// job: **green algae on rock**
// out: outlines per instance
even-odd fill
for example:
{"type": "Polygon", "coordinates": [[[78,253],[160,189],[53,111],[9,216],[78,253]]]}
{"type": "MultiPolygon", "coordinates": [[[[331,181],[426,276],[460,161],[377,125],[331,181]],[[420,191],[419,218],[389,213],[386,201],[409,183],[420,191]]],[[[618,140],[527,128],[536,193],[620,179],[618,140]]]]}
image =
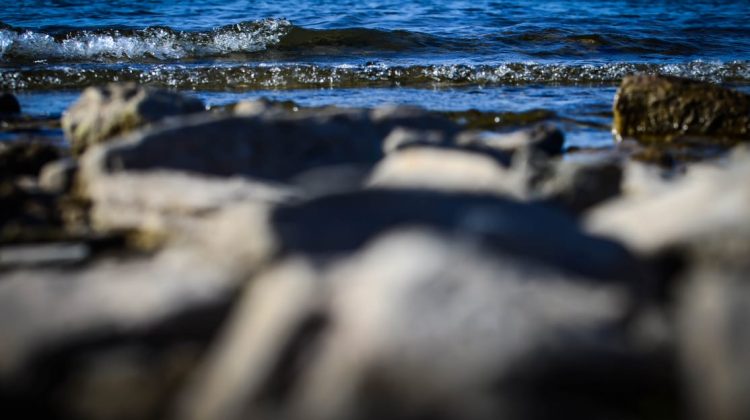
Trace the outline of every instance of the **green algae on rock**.
{"type": "Polygon", "coordinates": [[[750,140],[750,96],[718,85],[670,76],[635,75],[625,77],[615,97],[614,106],[613,132],[619,137],[633,137],[644,143],[681,143],[683,139],[692,138],[710,139],[710,142],[730,144],[742,140],[750,140]]]}
{"type": "Polygon", "coordinates": [[[167,117],[198,112],[206,109],[199,99],[190,97],[174,92],[139,86],[134,83],[111,83],[101,87],[90,87],[84,91],[78,101],[69,108],[62,118],[62,127],[66,136],[71,143],[74,154],[80,154],[89,146],[106,141],[111,138],[131,131],[142,126],[159,121],[167,117]]]}

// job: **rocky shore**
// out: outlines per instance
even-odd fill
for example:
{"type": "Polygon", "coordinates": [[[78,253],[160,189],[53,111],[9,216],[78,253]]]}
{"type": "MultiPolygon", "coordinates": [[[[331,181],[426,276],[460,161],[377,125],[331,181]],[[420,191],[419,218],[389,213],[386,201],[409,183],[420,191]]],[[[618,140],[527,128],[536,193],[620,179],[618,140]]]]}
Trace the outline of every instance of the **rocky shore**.
{"type": "Polygon", "coordinates": [[[11,94],[0,95],[0,132],[15,136],[0,147],[0,409],[27,418],[111,420],[208,419],[650,419],[683,418],[740,420],[750,418],[750,369],[748,324],[750,317],[750,96],[720,86],[662,76],[627,76],[613,101],[614,146],[606,149],[565,149],[564,132],[552,124],[520,120],[496,127],[482,112],[441,113],[415,108],[304,108],[292,103],[256,101],[209,109],[198,100],[178,93],[127,83],[88,88],[59,120],[29,118],[11,94]],[[66,145],[44,138],[49,129],[63,131],[66,145]]]}

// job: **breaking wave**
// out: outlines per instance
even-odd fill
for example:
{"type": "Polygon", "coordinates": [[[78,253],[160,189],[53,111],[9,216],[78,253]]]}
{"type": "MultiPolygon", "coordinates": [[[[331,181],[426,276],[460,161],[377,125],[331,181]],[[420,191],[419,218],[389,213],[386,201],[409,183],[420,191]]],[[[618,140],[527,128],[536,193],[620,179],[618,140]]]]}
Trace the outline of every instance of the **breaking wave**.
{"type": "Polygon", "coordinates": [[[699,55],[707,47],[678,39],[615,32],[607,33],[581,33],[570,30],[544,28],[535,26],[512,29],[470,37],[435,35],[416,31],[363,28],[315,29],[293,25],[289,20],[269,18],[255,21],[247,21],[203,31],[178,30],[165,26],[138,28],[109,27],[86,29],[73,29],[66,27],[48,27],[34,30],[14,27],[0,23],[0,63],[67,62],[169,62],[195,61],[208,58],[224,57],[241,61],[256,58],[263,58],[264,53],[279,53],[291,58],[308,54],[359,54],[371,52],[388,52],[454,54],[473,56],[488,56],[507,53],[533,58],[568,58],[654,55],[675,57],[699,55]]]}

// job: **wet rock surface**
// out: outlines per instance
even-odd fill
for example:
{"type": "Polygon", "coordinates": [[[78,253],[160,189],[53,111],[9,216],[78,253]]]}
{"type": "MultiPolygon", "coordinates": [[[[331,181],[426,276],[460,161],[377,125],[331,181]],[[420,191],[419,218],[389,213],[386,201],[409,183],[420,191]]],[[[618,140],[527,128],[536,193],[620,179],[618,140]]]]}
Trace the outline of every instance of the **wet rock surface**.
{"type": "Polygon", "coordinates": [[[2,131],[24,134],[0,146],[0,409],[30,418],[79,419],[446,419],[647,419],[684,418],[741,420],[750,415],[744,396],[750,389],[750,366],[746,358],[750,237],[750,151],[741,145],[727,153],[729,130],[738,127],[742,98],[722,88],[668,78],[641,76],[625,80],[616,103],[616,124],[633,127],[645,114],[650,125],[627,136],[659,135],[659,143],[625,140],[605,149],[566,149],[563,129],[546,123],[551,116],[533,112],[512,116],[474,111],[447,113],[402,106],[371,109],[305,108],[289,102],[253,101],[186,115],[190,99],[127,84],[91,90],[65,117],[68,132],[75,117],[96,130],[83,132],[70,151],[44,136],[58,123],[22,115],[2,120],[2,131]],[[687,122],[687,131],[659,131],[665,122],[687,122]],[[713,118],[708,126],[692,125],[702,117],[713,118]]]}
{"type": "Polygon", "coordinates": [[[621,137],[634,137],[645,142],[690,142],[692,137],[713,139],[714,142],[745,140],[750,139],[750,96],[746,94],[712,84],[673,77],[637,75],[624,78],[615,98],[613,130],[621,137]]]}

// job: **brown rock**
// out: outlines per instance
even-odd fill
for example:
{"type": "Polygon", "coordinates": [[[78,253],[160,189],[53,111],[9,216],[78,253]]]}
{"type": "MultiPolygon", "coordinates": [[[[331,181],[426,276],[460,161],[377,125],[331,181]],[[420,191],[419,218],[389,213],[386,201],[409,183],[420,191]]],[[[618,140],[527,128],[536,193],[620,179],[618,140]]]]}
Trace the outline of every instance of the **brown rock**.
{"type": "Polygon", "coordinates": [[[718,85],[675,77],[661,76],[637,75],[624,78],[615,97],[613,130],[619,137],[633,137],[644,142],[679,142],[686,138],[695,137],[709,137],[717,141],[750,140],[750,96],[718,85]]]}

